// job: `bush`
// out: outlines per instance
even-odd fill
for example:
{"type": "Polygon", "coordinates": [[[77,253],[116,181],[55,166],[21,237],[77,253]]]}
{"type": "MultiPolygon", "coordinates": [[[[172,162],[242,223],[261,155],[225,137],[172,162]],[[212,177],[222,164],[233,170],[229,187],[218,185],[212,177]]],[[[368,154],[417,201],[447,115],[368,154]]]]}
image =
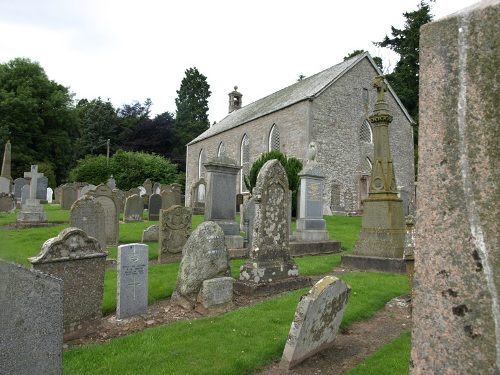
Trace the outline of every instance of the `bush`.
{"type": "Polygon", "coordinates": [[[262,154],[260,158],[253,163],[247,178],[245,175],[245,184],[251,193],[254,186],[255,187],[258,175],[262,167],[267,161],[275,159],[279,160],[286,172],[288,180],[289,188],[292,192],[292,215],[296,217],[297,205],[297,193],[300,182],[298,174],[302,169],[303,166],[301,161],[295,157],[288,158],[282,153],[278,151],[273,151],[262,154]]]}
{"type": "Polygon", "coordinates": [[[98,185],[102,183],[106,183],[111,174],[110,169],[106,164],[106,156],[102,155],[92,156],[94,155],[88,155],[83,159],[77,160],[77,166],[69,172],[69,177],[70,181],[75,182],[86,182],[91,184],[98,185]]]}

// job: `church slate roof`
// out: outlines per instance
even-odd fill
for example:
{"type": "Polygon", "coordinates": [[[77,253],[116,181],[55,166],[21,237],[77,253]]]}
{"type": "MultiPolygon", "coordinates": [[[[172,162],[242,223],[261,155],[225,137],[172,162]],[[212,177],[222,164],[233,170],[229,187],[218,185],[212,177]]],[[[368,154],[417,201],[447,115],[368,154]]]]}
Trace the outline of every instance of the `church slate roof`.
{"type": "MultiPolygon", "coordinates": [[[[353,57],[336,65],[287,87],[272,94],[258,100],[230,113],[223,119],[191,141],[188,145],[194,144],[205,139],[228,130],[244,124],[248,122],[277,111],[302,101],[317,97],[319,95],[366,56],[380,75],[381,73],[368,52],[353,57]]],[[[389,88],[408,118],[412,122],[410,117],[391,88],[389,88]]]]}

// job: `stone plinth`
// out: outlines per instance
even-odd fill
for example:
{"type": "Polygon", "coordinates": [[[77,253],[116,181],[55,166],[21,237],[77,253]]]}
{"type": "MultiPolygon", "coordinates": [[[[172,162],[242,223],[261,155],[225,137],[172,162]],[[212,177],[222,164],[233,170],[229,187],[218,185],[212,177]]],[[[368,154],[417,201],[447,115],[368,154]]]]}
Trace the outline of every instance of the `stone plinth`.
{"type": "Polygon", "coordinates": [[[441,20],[422,26],[420,44],[420,92],[419,169],[415,246],[415,280],[412,299],[413,323],[410,374],[499,374],[500,370],[500,212],[498,205],[500,201],[499,146],[500,132],[499,79],[500,1],[483,1],[441,20]]]}

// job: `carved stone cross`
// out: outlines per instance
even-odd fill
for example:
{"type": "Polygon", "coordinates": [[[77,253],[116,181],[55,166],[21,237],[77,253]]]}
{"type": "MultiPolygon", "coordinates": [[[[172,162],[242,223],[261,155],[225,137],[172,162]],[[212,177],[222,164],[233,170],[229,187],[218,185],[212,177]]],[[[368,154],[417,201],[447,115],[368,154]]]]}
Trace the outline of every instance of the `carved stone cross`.
{"type": "Polygon", "coordinates": [[[377,102],[383,102],[385,101],[384,96],[384,92],[388,91],[388,87],[386,83],[385,82],[384,76],[378,75],[380,76],[375,77],[374,82],[373,80],[372,87],[373,87],[377,89],[377,102]]]}
{"type": "Polygon", "coordinates": [[[38,178],[43,177],[43,173],[38,173],[38,165],[31,165],[31,172],[25,172],[24,175],[25,178],[31,178],[30,185],[30,194],[29,199],[36,199],[37,187],[37,182],[38,178]]]}

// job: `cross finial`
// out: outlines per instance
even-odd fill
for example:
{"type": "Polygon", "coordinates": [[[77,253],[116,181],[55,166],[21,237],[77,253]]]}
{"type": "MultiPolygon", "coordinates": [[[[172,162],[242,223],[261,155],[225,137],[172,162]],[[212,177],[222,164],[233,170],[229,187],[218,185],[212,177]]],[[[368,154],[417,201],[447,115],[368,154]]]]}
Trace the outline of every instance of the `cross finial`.
{"type": "Polygon", "coordinates": [[[377,102],[383,102],[385,101],[384,97],[384,93],[388,90],[388,86],[385,82],[384,76],[380,75],[376,77],[375,78],[371,86],[377,89],[377,102]]]}

